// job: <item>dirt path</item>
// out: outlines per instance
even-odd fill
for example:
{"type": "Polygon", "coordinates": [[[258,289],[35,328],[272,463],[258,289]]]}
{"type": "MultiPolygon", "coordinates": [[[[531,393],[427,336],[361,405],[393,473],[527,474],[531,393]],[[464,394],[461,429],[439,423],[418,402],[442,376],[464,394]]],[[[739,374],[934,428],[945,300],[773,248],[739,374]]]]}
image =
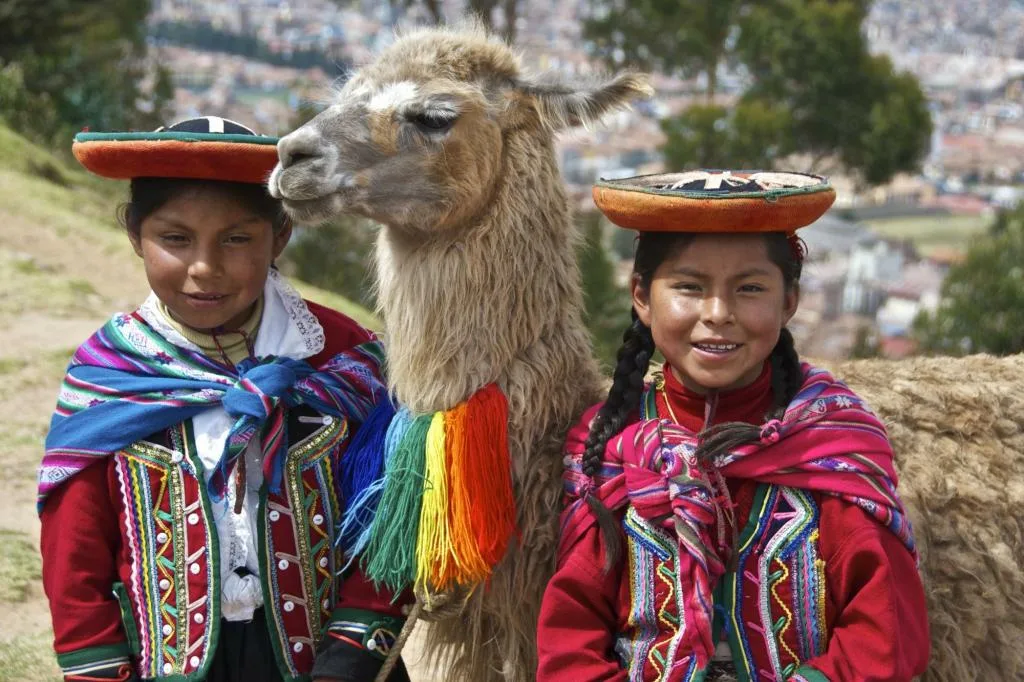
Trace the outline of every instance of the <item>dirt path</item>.
{"type": "Polygon", "coordinates": [[[0,682],[37,682],[60,679],[52,654],[49,611],[40,581],[38,547],[39,522],[35,510],[35,472],[60,377],[72,349],[92,332],[103,321],[98,318],[62,318],[31,314],[0,321],[0,414],[4,415],[0,428],[0,527],[10,545],[5,548],[6,555],[0,561],[8,586],[16,584],[17,597],[0,605],[0,682]]]}

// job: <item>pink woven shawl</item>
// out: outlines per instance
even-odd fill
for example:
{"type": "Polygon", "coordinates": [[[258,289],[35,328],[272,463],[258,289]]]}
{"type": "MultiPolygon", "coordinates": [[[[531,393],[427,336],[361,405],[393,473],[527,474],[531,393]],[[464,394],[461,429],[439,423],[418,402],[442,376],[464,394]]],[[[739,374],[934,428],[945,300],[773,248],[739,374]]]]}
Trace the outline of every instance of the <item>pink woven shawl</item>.
{"type": "Polygon", "coordinates": [[[892,450],[883,425],[858,396],[827,372],[804,364],[805,382],[781,419],[763,424],[759,440],[720,457],[711,466],[698,464],[694,455],[699,438],[668,419],[658,419],[649,387],[644,418],[628,426],[607,443],[603,467],[593,482],[581,473],[581,456],[571,444],[585,442],[589,419],[570,434],[565,481],[571,502],[563,513],[560,553],[567,551],[596,521],[582,498],[591,490],[612,510],[631,504],[641,516],[671,532],[679,542],[681,564],[678,568],[686,596],[683,621],[685,645],[679,649],[683,656],[695,656],[698,667],[705,667],[713,651],[711,624],[714,585],[724,572],[731,544],[725,519],[730,510],[722,502],[725,477],[747,479],[834,495],[859,506],[898,537],[916,555],[910,522],[897,495],[892,450]]]}

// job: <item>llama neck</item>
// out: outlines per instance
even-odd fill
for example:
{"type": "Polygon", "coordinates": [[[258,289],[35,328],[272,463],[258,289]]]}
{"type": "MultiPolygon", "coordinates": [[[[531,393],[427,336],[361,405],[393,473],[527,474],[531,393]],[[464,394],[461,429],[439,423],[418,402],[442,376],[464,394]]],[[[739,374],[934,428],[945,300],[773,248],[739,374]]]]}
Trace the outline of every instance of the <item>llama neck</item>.
{"type": "Polygon", "coordinates": [[[452,407],[491,381],[505,385],[517,362],[563,362],[565,357],[590,358],[591,350],[582,319],[582,301],[570,213],[550,140],[508,139],[503,181],[485,211],[469,224],[429,240],[411,238],[398,230],[382,229],[377,250],[378,307],[385,324],[390,384],[398,399],[418,414],[452,407]],[[541,347],[557,346],[553,355],[538,352],[541,347]]]}

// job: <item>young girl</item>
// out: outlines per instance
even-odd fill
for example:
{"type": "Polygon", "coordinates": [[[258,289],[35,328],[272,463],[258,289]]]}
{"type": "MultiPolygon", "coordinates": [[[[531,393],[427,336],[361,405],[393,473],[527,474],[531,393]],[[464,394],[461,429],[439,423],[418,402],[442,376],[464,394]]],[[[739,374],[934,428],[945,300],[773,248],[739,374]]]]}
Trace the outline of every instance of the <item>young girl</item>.
{"type": "MultiPolygon", "coordinates": [[[[345,573],[334,539],[346,495],[341,457],[373,404],[387,394],[380,380],[380,348],[371,334],[346,316],[304,300],[272,267],[291,235],[291,225],[261,184],[276,162],[276,140],[215,116],[185,121],[153,133],[79,134],[73,150],[85,168],[105,177],[131,179],[131,196],[122,218],[153,292],[136,312],[117,315],[76,351],[62,386],[40,473],[39,501],[44,584],[51,608],[57,656],[66,680],[198,680],[218,681],[373,680],[402,622],[402,604],[375,590],[357,569],[345,573]]],[[[390,680],[408,680],[400,665],[390,680]]]]}
{"type": "Polygon", "coordinates": [[[897,493],[891,449],[884,428],[859,397],[825,371],[799,362],[787,324],[797,309],[803,248],[793,231],[818,218],[834,200],[834,192],[822,178],[791,173],[713,173],[700,171],[599,184],[594,192],[598,206],[619,226],[640,230],[632,286],[634,321],[625,334],[607,401],[591,409],[568,436],[566,486],[570,502],[563,516],[558,568],[545,593],[539,627],[539,682],[740,680],[754,682],[801,681],[905,681],[925,671],[929,652],[928,622],[911,531],[897,493]],[[643,382],[656,349],[667,361],[652,383],[643,382]]]}

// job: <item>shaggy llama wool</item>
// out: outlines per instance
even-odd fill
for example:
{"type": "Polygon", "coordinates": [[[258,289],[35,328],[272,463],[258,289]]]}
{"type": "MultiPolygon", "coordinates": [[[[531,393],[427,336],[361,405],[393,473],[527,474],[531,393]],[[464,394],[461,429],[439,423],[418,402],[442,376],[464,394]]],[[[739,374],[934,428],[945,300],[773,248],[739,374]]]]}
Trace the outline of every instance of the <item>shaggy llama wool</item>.
{"type": "Polygon", "coordinates": [[[365,216],[382,224],[376,248],[377,307],[384,323],[389,385],[399,401],[417,415],[449,409],[490,383],[497,383],[509,401],[508,438],[517,511],[518,540],[496,567],[489,583],[467,595],[455,594],[429,627],[427,647],[449,680],[527,682],[536,674],[535,632],[541,596],[554,567],[561,496],[562,450],[565,434],[584,409],[602,398],[601,379],[582,317],[583,303],[575,254],[577,238],[555,153],[554,136],[557,130],[596,122],[601,116],[651,92],[645,77],[631,73],[583,86],[525,75],[515,54],[499,40],[479,30],[421,29],[404,36],[351,78],[327,110],[279,143],[280,162],[268,184],[294,218],[310,223],[344,212],[365,216]]]}
{"type": "Polygon", "coordinates": [[[1024,679],[1024,356],[1007,357],[923,358],[898,361],[867,360],[831,364],[830,368],[866,400],[888,427],[900,475],[899,490],[914,524],[930,617],[932,653],[928,671],[920,679],[926,682],[957,682],[1024,679]]]}

